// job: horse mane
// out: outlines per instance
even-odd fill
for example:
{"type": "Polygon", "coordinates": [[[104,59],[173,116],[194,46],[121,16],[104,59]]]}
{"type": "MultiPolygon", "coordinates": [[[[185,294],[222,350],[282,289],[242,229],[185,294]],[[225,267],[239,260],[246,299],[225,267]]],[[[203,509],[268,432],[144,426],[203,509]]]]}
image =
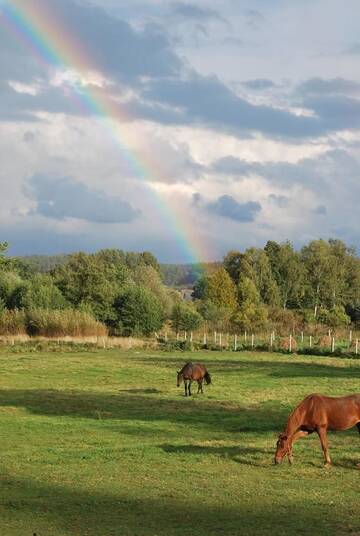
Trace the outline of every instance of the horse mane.
{"type": "Polygon", "coordinates": [[[193,363],[191,362],[187,362],[182,368],[179,373],[179,374],[183,374],[187,368],[193,365],[193,363]]]}

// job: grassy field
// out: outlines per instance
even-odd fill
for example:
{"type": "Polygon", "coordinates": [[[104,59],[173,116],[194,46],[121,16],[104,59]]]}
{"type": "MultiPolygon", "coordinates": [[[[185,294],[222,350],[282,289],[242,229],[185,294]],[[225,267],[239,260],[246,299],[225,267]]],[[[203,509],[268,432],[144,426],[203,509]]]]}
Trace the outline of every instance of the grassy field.
{"type": "Polygon", "coordinates": [[[318,437],[312,436],[295,444],[295,465],[272,466],[276,436],[282,430],[290,409],[307,394],[313,391],[336,395],[360,392],[360,361],[335,358],[314,358],[261,353],[201,352],[193,355],[117,350],[77,353],[15,353],[0,350],[0,424],[1,428],[0,487],[0,536],[197,536],[286,534],[337,535],[360,534],[360,472],[353,465],[360,460],[360,437],[356,430],[329,435],[334,468],[322,469],[323,460],[318,437]],[[205,394],[188,398],[176,386],[176,369],[187,360],[204,361],[213,377],[213,385],[204,388],[205,394]]]}

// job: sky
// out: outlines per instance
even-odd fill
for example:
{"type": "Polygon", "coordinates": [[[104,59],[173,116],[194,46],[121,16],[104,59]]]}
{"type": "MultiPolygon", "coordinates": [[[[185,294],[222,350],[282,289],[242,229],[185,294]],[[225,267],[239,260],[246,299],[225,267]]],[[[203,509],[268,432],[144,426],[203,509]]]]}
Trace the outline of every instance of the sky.
{"type": "Polygon", "coordinates": [[[161,262],[217,261],[229,250],[264,246],[267,240],[290,241],[298,248],[316,238],[337,238],[359,248],[360,154],[360,3],[356,0],[198,0],[191,2],[168,0],[15,0],[16,7],[30,6],[34,12],[49,13],[49,36],[54,28],[59,38],[58,52],[73,42],[64,62],[38,53],[21,29],[9,23],[9,8],[14,2],[0,0],[0,241],[10,242],[10,253],[18,255],[67,253],[78,250],[89,251],[110,247],[134,251],[151,250],[161,262]],[[89,104],[89,97],[105,105],[106,115],[89,104]]]}

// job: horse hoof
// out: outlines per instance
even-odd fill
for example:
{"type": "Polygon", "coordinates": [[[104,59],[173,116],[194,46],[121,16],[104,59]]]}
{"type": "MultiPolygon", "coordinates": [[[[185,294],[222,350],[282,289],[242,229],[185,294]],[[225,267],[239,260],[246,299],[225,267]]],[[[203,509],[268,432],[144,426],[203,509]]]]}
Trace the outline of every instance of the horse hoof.
{"type": "Polygon", "coordinates": [[[324,465],[325,470],[326,469],[330,469],[332,465],[331,464],[330,462],[326,462],[324,465]]]}
{"type": "Polygon", "coordinates": [[[357,465],[356,463],[356,468],[360,470],[360,463],[358,463],[357,465]]]}

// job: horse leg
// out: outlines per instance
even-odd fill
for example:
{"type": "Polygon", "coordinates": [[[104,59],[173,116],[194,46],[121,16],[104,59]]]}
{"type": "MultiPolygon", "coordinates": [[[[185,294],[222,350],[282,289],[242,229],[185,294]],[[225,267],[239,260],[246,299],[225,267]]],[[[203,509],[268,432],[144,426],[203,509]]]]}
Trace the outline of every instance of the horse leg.
{"type": "Polygon", "coordinates": [[[191,385],[192,381],[190,378],[188,385],[188,396],[191,396],[191,385]]]}
{"type": "Polygon", "coordinates": [[[185,395],[186,398],[188,395],[188,385],[187,380],[184,379],[185,395]]]}
{"type": "Polygon", "coordinates": [[[329,453],[327,436],[326,429],[325,427],[320,427],[316,430],[319,436],[321,444],[325,459],[325,463],[324,466],[327,467],[331,466],[331,461],[329,453]]]}
{"type": "Polygon", "coordinates": [[[294,463],[293,462],[293,444],[299,439],[303,437],[306,437],[309,433],[308,431],[298,430],[293,436],[289,447],[288,454],[288,459],[290,464],[294,463]]]}
{"type": "Polygon", "coordinates": [[[197,394],[202,393],[203,393],[202,384],[202,380],[197,380],[198,384],[198,389],[197,394]]]}

